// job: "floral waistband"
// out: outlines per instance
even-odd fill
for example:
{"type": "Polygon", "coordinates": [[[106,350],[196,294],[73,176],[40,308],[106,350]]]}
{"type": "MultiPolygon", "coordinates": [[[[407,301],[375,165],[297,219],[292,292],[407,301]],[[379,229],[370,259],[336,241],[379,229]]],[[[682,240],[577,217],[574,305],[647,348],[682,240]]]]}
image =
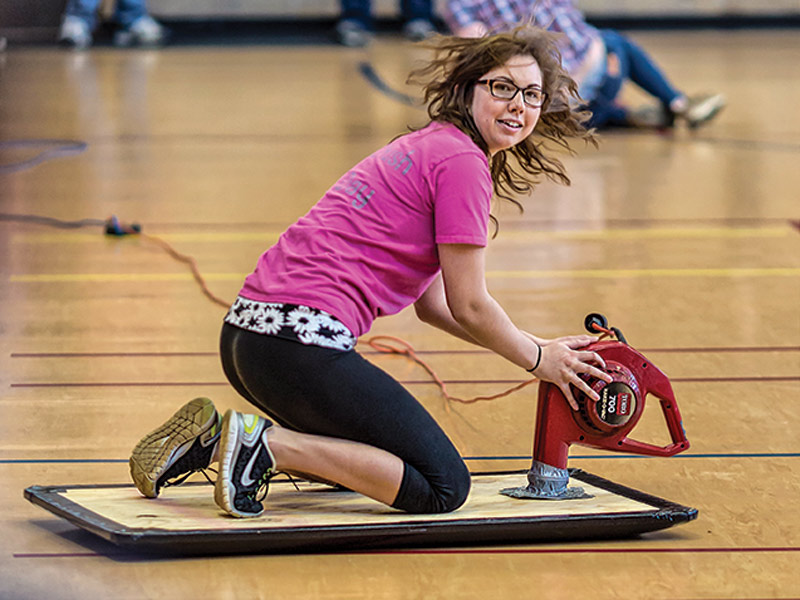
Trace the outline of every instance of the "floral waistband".
{"type": "Polygon", "coordinates": [[[264,302],[252,300],[238,296],[223,321],[234,326],[257,333],[274,336],[306,344],[346,351],[355,348],[357,339],[341,321],[323,310],[296,304],[264,302]]]}

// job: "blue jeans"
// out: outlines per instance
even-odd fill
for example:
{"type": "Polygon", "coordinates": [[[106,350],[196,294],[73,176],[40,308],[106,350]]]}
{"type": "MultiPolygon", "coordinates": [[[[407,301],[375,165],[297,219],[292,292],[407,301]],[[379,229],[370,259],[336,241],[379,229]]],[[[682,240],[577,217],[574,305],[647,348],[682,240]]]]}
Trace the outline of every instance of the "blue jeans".
{"type": "Polygon", "coordinates": [[[593,127],[600,127],[604,125],[627,125],[627,110],[614,103],[625,80],[631,81],[659,100],[666,106],[681,95],[671,84],[649,55],[641,48],[629,39],[613,30],[602,30],[601,33],[608,55],[615,54],[619,61],[619,74],[611,75],[607,71],[595,97],[589,102],[589,109],[594,114],[588,124],[593,127]]]}
{"type": "MultiPolygon", "coordinates": [[[[366,28],[372,27],[371,0],[341,0],[341,18],[351,20],[357,21],[366,28]]],[[[401,11],[404,19],[407,21],[418,19],[432,20],[433,16],[431,0],[401,0],[401,11]]]]}
{"type": "MultiPolygon", "coordinates": [[[[147,15],[146,4],[146,0],[117,0],[114,15],[114,20],[121,28],[128,28],[137,20],[142,17],[147,15]]],[[[66,16],[77,17],[87,22],[92,30],[96,26],[98,10],[101,0],[69,0],[65,12],[66,16]]]]}

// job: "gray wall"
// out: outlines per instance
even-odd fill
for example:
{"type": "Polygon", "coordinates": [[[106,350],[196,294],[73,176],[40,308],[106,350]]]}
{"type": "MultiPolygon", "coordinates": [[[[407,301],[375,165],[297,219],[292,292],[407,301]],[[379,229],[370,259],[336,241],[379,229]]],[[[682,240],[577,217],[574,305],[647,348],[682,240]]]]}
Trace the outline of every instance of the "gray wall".
{"type": "MultiPolygon", "coordinates": [[[[652,18],[675,16],[722,17],[747,16],[759,17],[777,15],[800,15],[800,0],[579,0],[579,4],[589,16],[639,17],[652,18]]],[[[239,19],[334,18],[338,13],[338,0],[149,0],[150,11],[154,16],[169,19],[239,19]]],[[[0,37],[7,37],[10,41],[53,41],[66,0],[0,0],[0,37]]],[[[385,18],[397,15],[399,0],[372,0],[376,16],[385,18]]],[[[103,12],[109,14],[113,0],[103,0],[103,12]]],[[[440,10],[446,0],[433,0],[440,10]]]]}
{"type": "MultiPolygon", "coordinates": [[[[579,4],[590,15],[637,16],[664,16],[677,15],[720,16],[786,14],[800,14],[800,0],[579,0],[579,4]]],[[[149,0],[152,14],[167,17],[206,17],[210,15],[263,18],[268,17],[290,17],[299,15],[307,17],[334,17],[338,12],[338,0],[149,0]]],[[[398,11],[399,0],[373,0],[374,13],[379,16],[395,16],[398,11]]],[[[443,7],[445,0],[434,0],[436,6],[443,7]]]]}

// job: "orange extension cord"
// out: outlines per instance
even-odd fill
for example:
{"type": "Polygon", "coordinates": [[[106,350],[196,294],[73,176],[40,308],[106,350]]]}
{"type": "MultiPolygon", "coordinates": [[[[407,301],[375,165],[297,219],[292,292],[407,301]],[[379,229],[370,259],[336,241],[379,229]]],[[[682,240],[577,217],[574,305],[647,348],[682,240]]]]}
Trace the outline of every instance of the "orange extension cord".
{"type": "Polygon", "coordinates": [[[200,272],[196,261],[193,257],[179,252],[166,241],[158,237],[143,233],[137,232],[139,236],[159,246],[171,256],[175,259],[188,265],[196,282],[198,283],[203,294],[213,302],[227,309],[230,307],[230,303],[211,292],[200,272]]]}
{"type": "MultiPolygon", "coordinates": [[[[445,384],[432,368],[432,367],[419,357],[409,343],[399,338],[386,335],[378,335],[365,340],[368,345],[379,352],[403,355],[415,362],[428,372],[440,389],[446,400],[467,404],[498,399],[509,395],[539,380],[533,378],[525,381],[502,392],[488,396],[479,396],[467,399],[454,396],[449,393],[445,384]],[[394,346],[385,342],[396,342],[399,346],[394,346]]],[[[448,410],[449,406],[445,405],[448,410]]]]}

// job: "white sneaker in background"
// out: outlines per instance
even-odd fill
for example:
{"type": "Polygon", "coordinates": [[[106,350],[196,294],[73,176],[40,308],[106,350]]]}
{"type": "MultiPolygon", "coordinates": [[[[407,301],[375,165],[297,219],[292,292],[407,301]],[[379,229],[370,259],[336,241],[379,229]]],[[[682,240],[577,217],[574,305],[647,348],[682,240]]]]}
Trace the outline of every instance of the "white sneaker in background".
{"type": "Polygon", "coordinates": [[[403,31],[405,37],[411,41],[416,42],[422,41],[430,37],[436,33],[436,29],[433,23],[426,19],[414,19],[405,24],[403,31]]]}
{"type": "Polygon", "coordinates": [[[686,121],[690,128],[695,128],[707,122],[717,115],[726,105],[726,98],[721,94],[716,94],[691,97],[688,100],[688,107],[681,115],[686,121]]]}
{"type": "Polygon", "coordinates": [[[166,40],[167,34],[167,30],[148,14],[136,20],[129,28],[115,32],[113,41],[114,45],[123,47],[134,46],[139,46],[152,47],[162,45],[166,40]]]}
{"type": "Polygon", "coordinates": [[[343,45],[349,47],[364,47],[368,45],[372,37],[369,31],[358,21],[350,19],[345,19],[338,22],[336,29],[336,35],[339,42],[343,45]]]}
{"type": "Polygon", "coordinates": [[[89,47],[92,42],[92,36],[89,24],[84,20],[78,17],[72,16],[66,16],[62,23],[59,34],[59,43],[63,46],[81,50],[89,47]]]}

